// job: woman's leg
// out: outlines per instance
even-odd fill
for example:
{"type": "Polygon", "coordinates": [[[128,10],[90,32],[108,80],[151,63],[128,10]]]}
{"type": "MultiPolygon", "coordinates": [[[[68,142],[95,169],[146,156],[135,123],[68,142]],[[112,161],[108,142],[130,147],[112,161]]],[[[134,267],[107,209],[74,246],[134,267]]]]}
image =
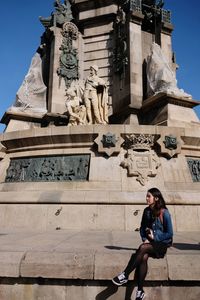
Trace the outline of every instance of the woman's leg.
{"type": "Polygon", "coordinates": [[[145,243],[141,244],[137,251],[131,257],[129,261],[127,266],[124,271],[125,275],[128,277],[131,272],[136,268],[139,268],[140,266],[143,262],[144,256],[147,258],[146,261],[146,266],[144,261],[143,270],[144,268],[143,275],[144,273],[146,277],[145,271],[146,273],[147,269],[147,261],[148,257],[154,254],[154,250],[152,245],[149,243],[145,243]]]}
{"type": "MultiPolygon", "coordinates": [[[[128,280],[129,274],[135,269],[139,272],[139,276],[138,280],[139,286],[142,286],[147,272],[147,261],[149,256],[153,256],[155,255],[155,251],[153,247],[150,243],[145,243],[141,244],[137,251],[131,257],[125,270],[117,276],[112,279],[113,283],[119,286],[127,282],[128,280]]],[[[138,300],[139,299],[143,299],[144,297],[144,293],[142,290],[138,290],[139,296],[137,295],[138,300]]]]}
{"type": "Polygon", "coordinates": [[[137,285],[138,286],[138,290],[142,291],[143,289],[144,281],[147,274],[148,267],[148,263],[147,263],[149,256],[150,255],[146,254],[143,257],[143,259],[141,263],[137,268],[136,271],[137,271],[136,275],[137,285]]]}

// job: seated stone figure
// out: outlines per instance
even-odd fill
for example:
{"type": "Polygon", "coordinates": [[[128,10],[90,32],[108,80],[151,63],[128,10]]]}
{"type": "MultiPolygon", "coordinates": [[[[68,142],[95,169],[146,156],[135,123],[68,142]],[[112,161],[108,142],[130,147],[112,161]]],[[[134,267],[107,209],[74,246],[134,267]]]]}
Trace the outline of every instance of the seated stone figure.
{"type": "Polygon", "coordinates": [[[85,125],[86,123],[86,108],[85,106],[81,104],[81,98],[79,97],[78,96],[75,89],[71,87],[66,91],[67,100],[66,101],[67,112],[69,116],[69,121],[68,125],[70,126],[75,125],[85,125]]]}

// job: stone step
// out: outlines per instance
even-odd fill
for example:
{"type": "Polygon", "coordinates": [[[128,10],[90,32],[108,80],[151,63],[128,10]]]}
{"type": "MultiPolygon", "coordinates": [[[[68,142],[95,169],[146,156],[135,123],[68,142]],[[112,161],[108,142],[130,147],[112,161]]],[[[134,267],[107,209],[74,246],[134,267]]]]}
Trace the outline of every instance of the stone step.
{"type": "MultiPolygon", "coordinates": [[[[113,232],[105,231],[81,231],[55,230],[54,231],[42,232],[7,231],[0,234],[0,277],[44,278],[63,279],[102,280],[110,280],[116,275],[124,269],[131,255],[137,248],[141,242],[138,232],[127,232],[119,231],[113,232]]],[[[176,232],[174,238],[174,243],[164,259],[149,259],[149,271],[147,276],[147,280],[154,281],[200,281],[200,236],[199,232],[183,233],[185,232],[176,232]]],[[[133,280],[133,273],[129,278],[133,280]]]]}

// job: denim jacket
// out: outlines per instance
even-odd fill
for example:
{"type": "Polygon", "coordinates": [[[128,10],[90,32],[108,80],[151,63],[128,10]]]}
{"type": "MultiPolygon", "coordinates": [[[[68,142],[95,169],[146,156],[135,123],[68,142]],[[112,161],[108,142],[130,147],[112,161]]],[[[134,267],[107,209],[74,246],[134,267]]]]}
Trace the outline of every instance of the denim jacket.
{"type": "Polygon", "coordinates": [[[163,224],[159,217],[154,218],[152,214],[152,211],[150,207],[146,207],[144,210],[142,218],[140,230],[140,234],[143,242],[147,239],[146,231],[146,227],[147,228],[153,229],[154,241],[159,242],[163,242],[168,244],[172,244],[173,230],[171,218],[170,214],[168,210],[169,209],[164,209],[163,214],[163,224]]]}

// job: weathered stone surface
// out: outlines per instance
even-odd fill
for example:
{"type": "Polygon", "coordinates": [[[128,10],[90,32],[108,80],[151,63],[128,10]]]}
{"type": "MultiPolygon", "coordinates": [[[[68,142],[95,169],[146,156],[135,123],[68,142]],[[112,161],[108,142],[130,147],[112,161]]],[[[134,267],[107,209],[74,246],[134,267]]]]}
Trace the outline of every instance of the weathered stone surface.
{"type": "MultiPolygon", "coordinates": [[[[98,299],[96,300],[107,299],[104,297],[109,297],[110,300],[117,300],[135,298],[136,288],[135,283],[131,282],[126,286],[119,287],[115,286],[110,282],[108,283],[104,281],[102,283],[98,281],[85,281],[81,287],[75,280],[67,281],[63,280],[57,281],[46,280],[39,284],[35,282],[30,283],[29,281],[19,282],[12,282],[11,280],[6,282],[2,281],[0,288],[0,294],[1,300],[15,299],[16,300],[55,300],[76,300],[77,298],[85,300],[91,300],[98,299]]],[[[177,286],[155,285],[153,286],[149,286],[145,287],[146,299],[151,300],[159,299],[160,300],[168,300],[175,297],[178,300],[197,300],[200,296],[200,288],[197,286],[177,286]]]]}
{"type": "MultiPolygon", "coordinates": [[[[62,247],[58,247],[56,252],[35,252],[31,253],[29,252],[22,264],[22,272],[23,276],[39,276],[42,274],[51,278],[51,271],[54,272],[54,276],[60,278],[68,278],[68,272],[72,273],[73,278],[82,278],[83,274],[85,274],[83,270],[80,273],[80,264],[77,266],[74,262],[74,256],[77,255],[77,262],[79,259],[82,263],[82,256],[86,261],[86,266],[88,266],[88,258],[91,264],[91,259],[93,259],[94,275],[96,279],[108,279],[113,276],[113,273],[118,272],[123,269],[128,261],[133,249],[137,248],[140,242],[138,234],[137,235],[137,239],[134,234],[133,245],[130,239],[128,244],[127,241],[128,236],[126,237],[123,232],[113,233],[108,240],[104,238],[108,235],[98,232],[91,234],[75,234],[69,235],[62,247]],[[94,254],[87,252],[88,256],[85,257],[86,249],[90,250],[95,249],[98,251],[95,255],[95,260],[94,258],[94,254]],[[58,270],[56,266],[54,270],[54,265],[63,266],[58,270]],[[69,249],[73,249],[73,253],[69,253],[69,249]],[[71,270],[72,266],[75,270],[71,270]],[[79,249],[77,253],[76,249],[79,249]]],[[[152,259],[149,260],[149,269],[148,280],[167,280],[169,274],[174,274],[174,280],[180,280],[180,277],[185,280],[190,280],[191,275],[185,271],[185,273],[176,278],[176,270],[181,270],[182,267],[179,268],[179,264],[181,265],[184,259],[186,260],[185,267],[190,265],[189,261],[194,258],[198,253],[193,251],[190,257],[184,252],[180,252],[179,248],[184,247],[185,238],[183,234],[181,239],[178,235],[174,240],[174,247],[176,248],[169,249],[166,259],[162,259],[158,260],[152,259]],[[180,256],[182,260],[177,265],[174,261],[180,256]],[[174,250],[177,254],[173,255],[174,250]]],[[[188,249],[198,249],[198,242],[193,242],[193,246],[188,240],[188,249]]],[[[198,267],[196,267],[197,273],[194,272],[193,280],[198,277],[198,267]]],[[[88,277],[92,274],[85,271],[88,277]]],[[[62,235],[62,231],[58,233],[62,235]]]]}
{"type": "MultiPolygon", "coordinates": [[[[88,280],[109,280],[122,271],[128,262],[131,256],[136,250],[141,242],[138,232],[108,231],[80,231],[56,230],[45,232],[24,232],[19,230],[18,232],[12,232],[0,235],[0,260],[1,264],[0,273],[0,277],[24,278],[35,278],[42,277],[48,279],[62,279],[71,280],[75,279],[88,280]]],[[[173,287],[173,281],[187,281],[185,282],[199,281],[200,276],[199,255],[199,234],[194,232],[189,233],[185,232],[180,233],[175,232],[173,247],[169,248],[165,259],[149,259],[148,268],[147,280],[154,281],[158,286],[160,282],[168,282],[168,277],[173,287]]],[[[134,271],[130,276],[131,281],[134,276],[134,271]]]]}
{"type": "Polygon", "coordinates": [[[164,281],[168,280],[168,256],[163,259],[149,259],[148,266],[148,273],[146,279],[149,280],[157,280],[164,281]]]}
{"type": "Polygon", "coordinates": [[[0,271],[1,277],[19,277],[20,275],[20,265],[24,255],[24,252],[15,252],[10,251],[6,252],[0,252],[0,263],[1,267],[0,271]]]}
{"type": "MultiPolygon", "coordinates": [[[[99,280],[109,280],[114,277],[122,271],[127,264],[131,255],[131,251],[126,251],[124,254],[121,249],[117,251],[111,250],[110,253],[101,252],[97,252],[95,255],[95,268],[94,279],[99,280]]],[[[113,246],[114,250],[115,246],[113,246]]],[[[116,248],[117,250],[117,245],[116,248]]]]}
{"type": "Polygon", "coordinates": [[[98,16],[106,15],[114,13],[116,13],[116,5],[111,5],[104,7],[95,9],[93,10],[88,11],[84,11],[80,13],[80,20],[87,19],[88,17],[93,18],[97,17],[98,16]]]}
{"type": "MultiPolygon", "coordinates": [[[[51,191],[42,192],[26,191],[23,182],[20,189],[24,186],[24,192],[18,191],[14,192],[0,192],[1,211],[0,226],[5,229],[12,229],[16,228],[25,230],[34,228],[36,230],[56,229],[58,227],[63,229],[78,230],[82,229],[101,230],[124,230],[131,231],[139,228],[143,210],[146,206],[145,201],[146,190],[139,192],[101,191],[91,190],[57,191],[58,186],[64,186],[60,183],[55,185],[52,183],[50,187],[51,191]],[[56,211],[60,211],[59,215],[56,211]]],[[[198,210],[199,192],[177,192],[176,193],[162,192],[167,201],[168,207],[172,216],[174,230],[179,231],[199,231],[200,225],[198,210]]],[[[89,183],[90,188],[96,185],[89,183]]],[[[114,190],[116,183],[111,186],[114,190]]],[[[34,186],[39,189],[41,185],[34,186]]],[[[70,186],[66,184],[65,188],[70,186]]],[[[77,185],[74,185],[75,190],[77,185]]]]}
{"type": "MultiPolygon", "coordinates": [[[[200,277],[200,261],[198,258],[198,253],[196,252],[199,252],[198,247],[196,247],[196,251],[194,250],[193,254],[177,255],[168,255],[167,258],[168,265],[169,271],[169,279],[172,280],[182,280],[195,281],[199,281],[200,277]]],[[[187,247],[192,249],[192,244],[191,244],[187,247]]]]}
{"type": "Polygon", "coordinates": [[[22,277],[34,277],[57,278],[80,279],[93,279],[94,255],[86,253],[74,253],[76,252],[67,253],[43,252],[28,252],[25,258],[22,262],[20,272],[22,277]]]}
{"type": "Polygon", "coordinates": [[[195,227],[199,232],[200,228],[200,222],[198,212],[198,210],[196,206],[178,206],[176,207],[175,208],[175,214],[177,229],[179,231],[193,231],[195,227]],[[187,220],[189,221],[186,221],[187,220]]]}

